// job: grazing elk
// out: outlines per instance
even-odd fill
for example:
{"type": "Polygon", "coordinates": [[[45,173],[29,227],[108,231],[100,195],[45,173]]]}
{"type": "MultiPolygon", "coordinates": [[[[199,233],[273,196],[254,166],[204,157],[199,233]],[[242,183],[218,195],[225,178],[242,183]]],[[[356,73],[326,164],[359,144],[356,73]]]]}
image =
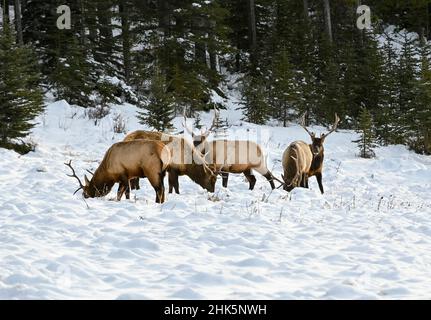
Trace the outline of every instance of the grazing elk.
{"type": "Polygon", "coordinates": [[[80,187],[75,193],[82,189],[85,198],[103,197],[109,193],[116,182],[121,183],[117,193],[117,199],[119,202],[126,191],[126,198],[130,199],[130,194],[128,189],[129,181],[134,178],[140,177],[148,179],[156,192],[156,203],[163,203],[165,199],[164,177],[171,161],[170,153],[163,143],[156,141],[144,141],[140,141],[122,142],[114,144],[106,153],[101,163],[90,181],[85,175],[85,185],[83,185],[77,176],[70,162],[65,164],[73,171],[70,177],[74,177],[78,180],[80,187]]]}
{"type": "Polygon", "coordinates": [[[183,127],[192,135],[193,139],[194,145],[205,157],[206,162],[214,166],[215,170],[221,174],[223,187],[227,187],[230,173],[237,174],[244,174],[249,183],[249,189],[253,190],[256,183],[256,179],[251,170],[253,170],[259,173],[269,181],[272,189],[275,189],[274,180],[284,184],[278,179],[268,170],[265,156],[260,146],[254,142],[250,141],[232,140],[216,140],[208,142],[207,139],[215,126],[219,111],[215,108],[215,114],[211,128],[200,135],[196,135],[187,127],[186,122],[187,120],[184,114],[184,120],[183,127]]]}
{"type": "MultiPolygon", "coordinates": [[[[158,132],[140,131],[136,131],[124,137],[126,138],[122,141],[151,140],[161,141],[170,150],[171,156],[171,161],[168,172],[169,174],[169,193],[172,193],[174,189],[177,194],[179,194],[179,184],[178,177],[181,176],[186,175],[193,181],[209,192],[214,192],[217,179],[217,176],[205,161],[200,152],[193,147],[193,145],[183,138],[165,134],[158,132]]],[[[139,183],[135,179],[132,183],[137,187],[139,183]]]]}
{"type": "Polygon", "coordinates": [[[294,141],[285,151],[282,158],[282,163],[284,171],[284,175],[282,175],[284,182],[284,190],[290,191],[297,187],[309,188],[308,181],[309,177],[316,176],[320,191],[323,195],[324,191],[322,180],[322,175],[324,155],[324,149],[323,145],[327,137],[337,129],[340,119],[336,113],[333,127],[329,132],[318,137],[307,129],[305,125],[305,118],[306,114],[305,112],[301,120],[301,125],[310,136],[313,143],[309,144],[302,141],[294,141]]]}

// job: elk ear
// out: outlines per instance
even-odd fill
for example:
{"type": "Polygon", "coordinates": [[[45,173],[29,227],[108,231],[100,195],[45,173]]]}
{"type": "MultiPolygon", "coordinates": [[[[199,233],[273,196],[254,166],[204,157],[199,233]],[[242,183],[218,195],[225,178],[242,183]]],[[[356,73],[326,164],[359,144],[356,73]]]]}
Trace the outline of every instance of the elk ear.
{"type": "Polygon", "coordinates": [[[326,136],[324,133],[322,133],[320,139],[321,137],[321,142],[324,143],[326,136]]]}
{"type": "Polygon", "coordinates": [[[86,175],[84,177],[86,187],[87,186],[91,183],[90,182],[86,175]]]}

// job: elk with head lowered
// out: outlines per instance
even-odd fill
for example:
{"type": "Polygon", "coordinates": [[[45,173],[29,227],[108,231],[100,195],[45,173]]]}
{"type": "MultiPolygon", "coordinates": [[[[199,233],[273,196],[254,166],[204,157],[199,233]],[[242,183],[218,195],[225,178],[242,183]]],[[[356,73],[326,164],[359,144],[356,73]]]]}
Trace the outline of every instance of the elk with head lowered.
{"type": "Polygon", "coordinates": [[[283,183],[272,174],[267,167],[265,155],[260,146],[256,143],[251,141],[237,140],[214,140],[209,142],[207,139],[214,128],[219,111],[215,108],[215,114],[211,128],[205,132],[201,132],[201,135],[196,135],[187,127],[186,122],[187,120],[184,114],[184,120],[183,127],[192,135],[194,146],[204,155],[206,162],[210,164],[222,177],[222,181],[223,187],[227,188],[229,173],[238,174],[244,174],[249,183],[249,189],[253,190],[256,183],[256,179],[252,172],[253,170],[259,173],[269,181],[272,189],[275,189],[274,180],[283,183]]]}
{"type": "Polygon", "coordinates": [[[336,113],[335,116],[335,121],[332,128],[328,133],[320,135],[318,138],[315,133],[309,131],[305,124],[306,113],[305,112],[301,120],[301,125],[310,136],[312,141],[311,145],[301,141],[294,141],[285,151],[282,158],[282,162],[284,173],[282,177],[284,181],[284,190],[289,191],[293,190],[296,187],[301,187],[308,188],[309,186],[308,181],[309,177],[316,176],[320,191],[323,195],[324,191],[322,180],[322,175],[324,155],[324,143],[326,138],[337,129],[340,119],[336,113]]]}
{"type": "Polygon", "coordinates": [[[126,199],[130,198],[129,187],[129,180],[136,178],[148,178],[156,193],[156,203],[163,203],[165,199],[164,177],[171,161],[170,153],[163,143],[156,141],[145,141],[141,141],[122,142],[114,144],[106,153],[101,163],[90,180],[85,176],[85,184],[82,184],[80,180],[77,176],[70,162],[65,164],[73,171],[70,177],[74,177],[78,180],[80,187],[75,193],[82,189],[84,198],[93,198],[106,196],[111,190],[114,185],[117,181],[120,185],[117,194],[117,199],[119,202],[126,191],[126,199]]]}
{"type": "MultiPolygon", "coordinates": [[[[165,134],[160,132],[153,132],[140,130],[127,135],[123,141],[154,140],[158,141],[164,144],[170,152],[171,157],[171,161],[168,172],[169,174],[169,193],[172,193],[174,189],[177,194],[179,194],[179,176],[187,175],[191,180],[198,184],[203,188],[210,192],[214,192],[217,179],[217,175],[205,161],[200,152],[193,147],[194,146],[184,138],[165,134]]],[[[140,182],[135,179],[132,183],[132,187],[138,188],[140,182]]]]}

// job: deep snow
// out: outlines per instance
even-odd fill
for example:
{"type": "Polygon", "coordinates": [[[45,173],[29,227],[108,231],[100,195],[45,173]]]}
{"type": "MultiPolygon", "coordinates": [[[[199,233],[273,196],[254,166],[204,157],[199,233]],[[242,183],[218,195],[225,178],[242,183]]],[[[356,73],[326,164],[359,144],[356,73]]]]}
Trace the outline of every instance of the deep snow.
{"type": "MultiPolygon", "coordinates": [[[[377,159],[365,160],[356,157],[355,133],[341,130],[327,138],[324,178],[325,196],[320,194],[315,179],[311,178],[311,190],[297,189],[289,195],[280,189],[270,193],[268,181],[257,175],[256,189],[250,192],[243,176],[231,176],[228,189],[223,189],[218,180],[216,194],[210,195],[185,177],[180,178],[181,195],[168,195],[168,201],[161,206],[154,203],[154,192],[147,180],[142,182],[143,189],[134,193],[134,200],[115,202],[115,190],[105,198],[84,201],[80,195],[71,195],[77,187],[76,181],[66,176],[69,172],[63,163],[71,159],[77,172],[82,178],[86,169],[95,169],[111,144],[122,140],[124,135],[113,133],[112,117],[117,113],[124,114],[129,132],[141,127],[135,117],[136,108],[130,105],[114,106],[112,114],[96,126],[85,117],[82,110],[61,101],[49,105],[31,137],[38,144],[36,151],[23,157],[0,148],[0,299],[55,298],[149,299],[170,298],[201,299],[292,299],[309,298],[342,299],[431,298],[431,201],[429,192],[431,181],[431,157],[417,155],[400,146],[377,148],[377,159]]],[[[294,140],[308,138],[304,130],[296,125],[286,128],[257,126],[241,122],[239,112],[230,110],[222,113],[232,126],[227,133],[229,137],[257,139],[267,150],[269,166],[278,177],[281,173],[280,157],[285,148],[294,140]]],[[[203,123],[211,123],[211,114],[203,114],[203,123]]],[[[175,125],[180,129],[182,120],[178,118],[175,125]]]]}

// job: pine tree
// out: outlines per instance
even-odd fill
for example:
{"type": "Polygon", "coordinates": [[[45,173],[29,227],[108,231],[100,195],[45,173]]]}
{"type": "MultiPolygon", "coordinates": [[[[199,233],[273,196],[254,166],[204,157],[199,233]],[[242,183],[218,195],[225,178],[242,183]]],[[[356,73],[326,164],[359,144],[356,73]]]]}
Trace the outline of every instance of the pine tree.
{"type": "Polygon", "coordinates": [[[174,117],[173,102],[172,96],[168,91],[168,86],[164,77],[160,70],[158,70],[153,77],[151,81],[151,92],[148,105],[145,107],[146,111],[140,111],[138,114],[138,118],[142,124],[148,125],[155,130],[165,132],[173,127],[171,123],[174,117]]]}
{"type": "Polygon", "coordinates": [[[16,36],[12,29],[8,23],[4,23],[3,28],[0,34],[0,134],[0,147],[13,149],[21,153],[25,153],[31,150],[31,146],[23,142],[21,139],[27,136],[29,132],[35,125],[31,122],[43,109],[43,97],[40,85],[41,76],[37,69],[38,63],[34,56],[32,49],[27,46],[20,46],[16,44],[16,36]]]}
{"type": "Polygon", "coordinates": [[[371,158],[375,157],[375,153],[373,149],[376,146],[375,141],[375,134],[373,122],[371,113],[365,108],[362,108],[359,115],[357,131],[360,135],[360,139],[355,141],[358,145],[360,151],[359,155],[363,158],[371,158]]]}
{"type": "Polygon", "coordinates": [[[266,93],[265,86],[262,80],[261,81],[262,77],[255,77],[250,75],[246,75],[243,80],[242,86],[243,102],[242,100],[243,107],[240,108],[243,112],[245,120],[252,123],[259,124],[265,124],[269,117],[269,108],[268,104],[266,100],[266,93]]]}
{"type": "Polygon", "coordinates": [[[411,134],[408,140],[409,145],[415,152],[427,154],[431,154],[431,44],[427,42],[425,38],[423,38],[418,51],[420,58],[420,77],[418,80],[418,93],[413,104],[415,108],[409,112],[410,114],[410,120],[409,125],[411,134]]]}
{"type": "Polygon", "coordinates": [[[275,113],[282,122],[285,128],[289,119],[289,111],[295,110],[299,99],[298,95],[299,87],[297,79],[295,76],[295,72],[289,60],[288,54],[286,50],[281,50],[276,56],[273,63],[271,96],[273,102],[271,107],[275,109],[275,113]]]}
{"type": "Polygon", "coordinates": [[[411,131],[411,122],[413,121],[412,112],[416,109],[415,102],[417,101],[418,89],[418,81],[419,77],[418,70],[418,60],[415,53],[415,47],[418,43],[417,39],[406,33],[404,33],[404,38],[398,65],[398,74],[397,78],[399,91],[398,96],[398,101],[397,103],[399,107],[397,118],[393,120],[398,130],[395,143],[405,144],[409,137],[415,133],[411,131]]]}
{"type": "Polygon", "coordinates": [[[382,143],[387,144],[395,143],[397,139],[397,128],[395,125],[395,121],[399,115],[400,109],[398,102],[398,97],[397,66],[397,56],[392,44],[388,39],[383,46],[383,54],[384,60],[382,76],[381,97],[380,107],[378,112],[376,112],[376,133],[382,143]]]}
{"type": "Polygon", "coordinates": [[[70,103],[84,107],[93,107],[95,102],[90,99],[91,94],[95,88],[95,84],[90,74],[91,66],[87,59],[86,50],[82,47],[77,38],[73,36],[69,36],[59,33],[58,38],[58,53],[54,56],[55,64],[51,72],[49,81],[52,83],[55,90],[54,94],[59,99],[64,99],[70,103]],[[61,43],[66,40],[62,37],[67,37],[67,44],[63,49],[61,43]]]}

